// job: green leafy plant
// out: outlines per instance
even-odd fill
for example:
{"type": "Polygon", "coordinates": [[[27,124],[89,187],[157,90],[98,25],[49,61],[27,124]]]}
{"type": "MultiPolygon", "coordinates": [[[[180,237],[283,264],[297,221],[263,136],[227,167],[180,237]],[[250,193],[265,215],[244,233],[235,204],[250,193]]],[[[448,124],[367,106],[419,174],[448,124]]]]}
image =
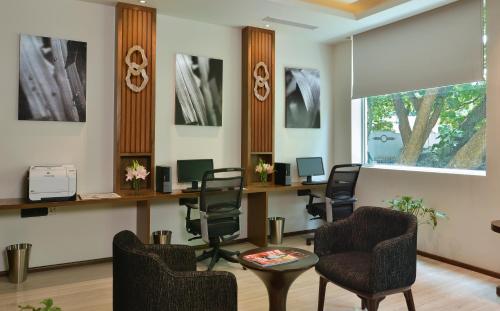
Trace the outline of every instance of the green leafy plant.
{"type": "Polygon", "coordinates": [[[61,308],[53,305],[53,299],[49,298],[48,298],[41,301],[42,307],[35,307],[30,305],[22,306],[17,306],[19,307],[19,311],[23,310],[38,311],[61,311],[61,308]]]}
{"type": "Polygon", "coordinates": [[[399,200],[398,198],[386,201],[391,209],[396,210],[414,215],[418,218],[420,224],[427,224],[432,225],[434,229],[438,223],[438,218],[444,219],[448,218],[447,217],[446,213],[430,208],[424,206],[423,199],[414,199],[410,196],[402,196],[399,200]]]}

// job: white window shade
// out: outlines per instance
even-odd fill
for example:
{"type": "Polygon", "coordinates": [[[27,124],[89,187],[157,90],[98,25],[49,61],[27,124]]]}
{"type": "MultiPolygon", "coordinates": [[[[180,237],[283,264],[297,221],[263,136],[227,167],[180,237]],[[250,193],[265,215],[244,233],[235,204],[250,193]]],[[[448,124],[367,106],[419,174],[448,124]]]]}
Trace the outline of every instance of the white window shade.
{"type": "Polygon", "coordinates": [[[483,62],[482,39],[482,0],[461,0],[456,2],[416,16],[354,36],[353,41],[353,98],[359,98],[464,83],[482,80],[483,62]]]}

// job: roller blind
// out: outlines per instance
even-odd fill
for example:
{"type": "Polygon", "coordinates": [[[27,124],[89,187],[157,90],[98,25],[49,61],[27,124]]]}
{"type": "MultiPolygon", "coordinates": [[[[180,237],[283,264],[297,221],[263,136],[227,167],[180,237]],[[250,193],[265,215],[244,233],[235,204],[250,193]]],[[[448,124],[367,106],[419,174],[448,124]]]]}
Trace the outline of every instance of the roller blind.
{"type": "Polygon", "coordinates": [[[353,36],[353,98],[360,98],[379,95],[478,81],[483,80],[482,21],[482,0],[461,0],[456,2],[395,23],[353,36]]]}

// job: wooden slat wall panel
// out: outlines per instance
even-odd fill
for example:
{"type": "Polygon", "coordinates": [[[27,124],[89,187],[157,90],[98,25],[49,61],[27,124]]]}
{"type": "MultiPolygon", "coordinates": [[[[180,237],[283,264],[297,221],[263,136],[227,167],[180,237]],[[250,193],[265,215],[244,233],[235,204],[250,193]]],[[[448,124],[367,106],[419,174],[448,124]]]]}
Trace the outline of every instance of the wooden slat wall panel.
{"type": "MultiPolygon", "coordinates": [[[[121,45],[117,50],[117,57],[120,61],[117,60],[117,76],[117,90],[120,89],[120,100],[117,104],[121,113],[119,127],[120,131],[119,140],[119,153],[152,153],[154,141],[152,141],[154,128],[152,120],[153,103],[154,68],[155,64],[152,35],[156,33],[152,29],[155,24],[156,12],[152,9],[120,4],[117,5],[118,12],[117,17],[121,19],[121,32],[116,32],[121,34],[121,45]],[[127,66],[125,63],[125,57],[129,48],[135,45],[139,45],[144,48],[149,64],[145,69],[150,79],[145,89],[139,93],[135,93],[126,86],[125,79],[127,72],[127,66]]],[[[134,53],[131,60],[139,64],[143,61],[139,53],[134,53]]],[[[142,84],[142,77],[136,77],[132,76],[132,82],[138,85],[142,84]]]]}
{"type": "MultiPolygon", "coordinates": [[[[241,157],[242,167],[246,168],[246,184],[255,181],[255,175],[253,171],[255,162],[260,158],[268,162],[274,162],[274,87],[275,75],[274,70],[275,64],[274,49],[275,36],[274,31],[250,27],[243,28],[242,39],[242,142],[241,157]],[[269,72],[269,76],[268,83],[270,87],[270,93],[267,99],[261,103],[254,95],[255,80],[253,74],[256,65],[261,61],[266,64],[269,72]]],[[[260,75],[265,76],[264,70],[260,69],[260,75]]],[[[262,87],[259,94],[263,95],[265,91],[262,87]]]]}
{"type": "MultiPolygon", "coordinates": [[[[251,109],[251,152],[273,152],[273,124],[274,117],[273,113],[274,99],[274,33],[269,31],[251,30],[250,43],[252,50],[249,72],[252,76],[252,80],[249,97],[251,109]],[[265,101],[261,102],[253,95],[253,89],[255,85],[255,79],[253,79],[253,71],[256,65],[262,61],[267,65],[270,76],[268,82],[271,89],[271,93],[265,101]]],[[[260,74],[264,77],[264,72],[261,68],[260,74]]],[[[265,89],[259,89],[263,92],[265,89]]]]}
{"type": "MultiPolygon", "coordinates": [[[[147,170],[151,172],[150,179],[154,179],[154,133],[155,121],[154,110],[155,104],[156,38],[156,9],[122,3],[118,3],[116,7],[116,70],[115,93],[116,127],[115,138],[116,142],[115,149],[115,191],[123,191],[123,173],[121,167],[125,158],[136,157],[147,157],[149,166],[147,170]],[[144,49],[149,64],[145,68],[150,81],[140,93],[135,93],[127,87],[125,80],[128,68],[125,62],[125,58],[129,49],[136,44],[144,49]]],[[[131,61],[139,64],[143,62],[140,53],[136,52],[131,56],[131,61]]],[[[131,82],[139,86],[143,81],[141,76],[137,77],[132,76],[131,82]]],[[[146,190],[153,190],[153,183],[149,183],[151,189],[146,190]]]]}

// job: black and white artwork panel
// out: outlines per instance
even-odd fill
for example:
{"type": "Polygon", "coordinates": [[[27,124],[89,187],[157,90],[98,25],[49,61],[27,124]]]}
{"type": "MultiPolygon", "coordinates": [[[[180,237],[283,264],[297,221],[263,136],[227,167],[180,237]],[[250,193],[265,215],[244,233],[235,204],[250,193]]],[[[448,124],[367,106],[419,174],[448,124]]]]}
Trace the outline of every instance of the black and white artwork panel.
{"type": "Polygon", "coordinates": [[[319,70],[313,69],[285,68],[285,98],[286,116],[285,118],[286,128],[320,128],[320,74],[319,70]]]}
{"type": "Polygon", "coordinates": [[[86,81],[87,43],[84,42],[23,34],[20,38],[18,120],[54,121],[81,122],[86,122],[86,81]]]}
{"type": "Polygon", "coordinates": [[[175,124],[180,125],[215,126],[222,126],[222,93],[223,71],[223,61],[219,59],[181,54],[176,54],[176,61],[175,103],[175,124]]]}

